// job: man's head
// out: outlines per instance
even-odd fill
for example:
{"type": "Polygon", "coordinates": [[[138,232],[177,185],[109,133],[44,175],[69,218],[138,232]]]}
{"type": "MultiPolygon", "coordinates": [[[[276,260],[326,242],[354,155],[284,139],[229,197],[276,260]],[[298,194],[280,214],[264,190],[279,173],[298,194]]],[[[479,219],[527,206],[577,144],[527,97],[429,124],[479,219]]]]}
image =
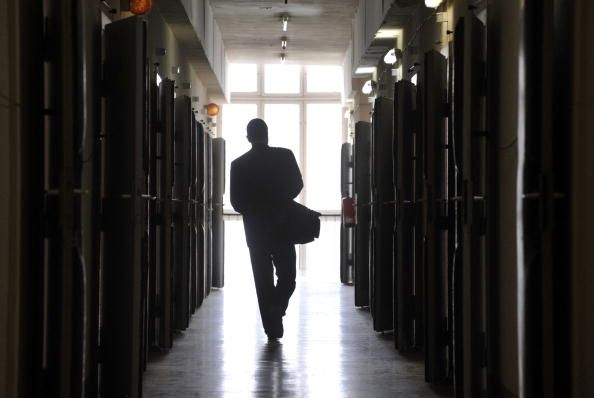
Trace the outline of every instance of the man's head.
{"type": "Polygon", "coordinates": [[[247,125],[247,138],[250,143],[255,144],[268,144],[268,128],[265,122],[262,119],[256,118],[250,121],[247,125]]]}

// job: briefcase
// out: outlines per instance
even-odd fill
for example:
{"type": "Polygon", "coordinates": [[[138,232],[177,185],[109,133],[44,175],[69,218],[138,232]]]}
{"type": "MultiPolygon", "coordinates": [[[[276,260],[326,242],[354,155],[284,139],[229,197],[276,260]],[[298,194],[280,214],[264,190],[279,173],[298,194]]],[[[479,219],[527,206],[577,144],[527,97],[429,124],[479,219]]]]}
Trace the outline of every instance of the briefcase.
{"type": "Polygon", "coordinates": [[[305,244],[313,241],[314,239],[319,237],[320,231],[320,219],[321,213],[312,210],[301,204],[291,200],[287,214],[287,232],[289,240],[290,241],[295,244],[305,244]]]}

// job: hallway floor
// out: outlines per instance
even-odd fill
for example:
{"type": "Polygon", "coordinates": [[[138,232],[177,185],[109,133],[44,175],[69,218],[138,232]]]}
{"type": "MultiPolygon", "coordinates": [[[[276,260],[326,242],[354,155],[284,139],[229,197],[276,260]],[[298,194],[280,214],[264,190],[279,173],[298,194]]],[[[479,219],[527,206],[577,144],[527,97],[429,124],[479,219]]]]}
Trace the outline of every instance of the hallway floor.
{"type": "Polygon", "coordinates": [[[268,343],[261,326],[249,263],[243,263],[227,270],[225,288],[213,291],[193,317],[189,329],[176,336],[173,349],[166,355],[153,355],[144,376],[144,397],[326,397],[448,397],[424,381],[424,366],[420,357],[403,357],[394,350],[392,336],[373,333],[369,311],[353,308],[353,286],[342,286],[337,280],[338,272],[299,272],[297,287],[284,320],[285,336],[277,343],[268,343]]]}

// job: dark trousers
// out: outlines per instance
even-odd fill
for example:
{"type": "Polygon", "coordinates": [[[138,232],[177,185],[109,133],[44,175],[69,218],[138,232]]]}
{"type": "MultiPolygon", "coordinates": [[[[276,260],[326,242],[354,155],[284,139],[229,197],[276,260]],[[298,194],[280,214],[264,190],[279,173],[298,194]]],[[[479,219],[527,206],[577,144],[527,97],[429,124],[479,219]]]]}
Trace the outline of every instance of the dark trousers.
{"type": "Polygon", "coordinates": [[[296,267],[296,254],[294,244],[278,244],[267,247],[264,245],[253,245],[249,249],[260,312],[264,329],[268,335],[276,333],[278,325],[288,306],[289,300],[295,289],[296,267]],[[277,281],[276,287],[274,283],[273,267],[276,269],[277,281]]]}

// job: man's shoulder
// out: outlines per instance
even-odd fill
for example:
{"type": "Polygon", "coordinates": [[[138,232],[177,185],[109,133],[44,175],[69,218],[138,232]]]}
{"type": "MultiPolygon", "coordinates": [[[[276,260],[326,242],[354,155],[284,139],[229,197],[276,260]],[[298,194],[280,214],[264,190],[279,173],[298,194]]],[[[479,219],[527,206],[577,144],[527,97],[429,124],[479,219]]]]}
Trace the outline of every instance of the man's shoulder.
{"type": "Polygon", "coordinates": [[[290,149],[281,147],[270,147],[270,150],[274,153],[278,155],[285,156],[293,155],[293,153],[290,149]]]}
{"type": "Polygon", "coordinates": [[[247,152],[233,160],[231,163],[231,165],[238,164],[244,162],[247,157],[248,157],[249,151],[247,152]]]}

